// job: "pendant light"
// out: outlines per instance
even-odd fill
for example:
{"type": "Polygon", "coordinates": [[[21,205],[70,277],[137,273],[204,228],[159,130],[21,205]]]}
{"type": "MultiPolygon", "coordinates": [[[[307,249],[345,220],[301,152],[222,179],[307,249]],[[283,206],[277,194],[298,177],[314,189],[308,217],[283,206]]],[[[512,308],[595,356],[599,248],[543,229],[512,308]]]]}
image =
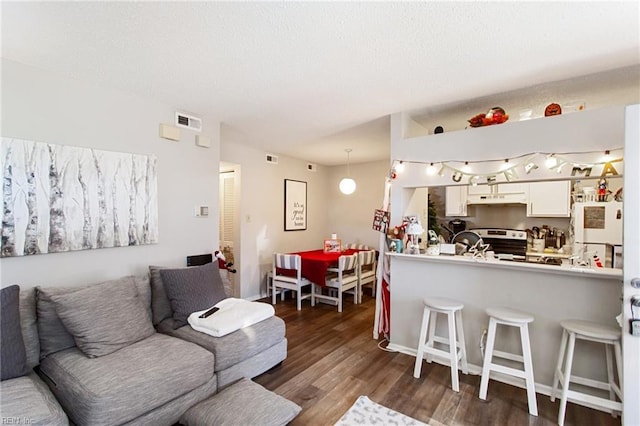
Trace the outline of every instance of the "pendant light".
{"type": "Polygon", "coordinates": [[[347,168],[348,166],[347,177],[340,180],[339,186],[340,190],[343,194],[348,195],[352,194],[356,189],[356,184],[355,180],[350,177],[350,153],[353,149],[344,149],[347,153],[347,168]]]}

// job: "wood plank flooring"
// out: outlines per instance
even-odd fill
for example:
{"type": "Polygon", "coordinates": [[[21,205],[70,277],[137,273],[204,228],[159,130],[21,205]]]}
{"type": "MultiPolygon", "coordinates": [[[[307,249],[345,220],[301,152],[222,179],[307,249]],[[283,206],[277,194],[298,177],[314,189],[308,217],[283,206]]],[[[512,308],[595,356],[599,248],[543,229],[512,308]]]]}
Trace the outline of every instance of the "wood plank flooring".
{"type": "MultiPolygon", "coordinates": [[[[434,426],[447,425],[545,425],[556,425],[559,406],[558,400],[553,404],[546,395],[537,394],[539,416],[528,415],[526,390],[494,381],[490,382],[487,401],[478,399],[480,376],[460,374],[460,393],[453,392],[450,386],[450,368],[434,363],[424,363],[420,380],[413,377],[414,357],[381,349],[372,337],[375,300],[365,293],[362,305],[353,305],[352,297],[347,296],[342,314],[335,307],[323,304],[311,308],[308,300],[303,301],[302,310],[297,312],[294,298],[288,297],[283,303],[279,297],[275,313],[287,323],[288,357],[282,364],[254,379],[258,383],[300,405],[303,410],[290,425],[333,425],[361,395],[366,395],[373,401],[434,426]]],[[[620,417],[614,418],[609,414],[569,403],[564,425],[597,426],[620,425],[620,417]]]]}

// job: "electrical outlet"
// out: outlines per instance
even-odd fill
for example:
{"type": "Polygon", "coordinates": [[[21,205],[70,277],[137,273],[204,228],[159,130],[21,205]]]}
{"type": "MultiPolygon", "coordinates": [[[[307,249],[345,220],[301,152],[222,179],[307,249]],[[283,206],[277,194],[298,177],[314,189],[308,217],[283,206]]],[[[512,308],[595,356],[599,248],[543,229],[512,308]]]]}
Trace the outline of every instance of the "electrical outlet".
{"type": "Polygon", "coordinates": [[[630,334],[637,337],[640,337],[640,319],[630,319],[629,322],[630,328],[629,326],[630,334]]]}

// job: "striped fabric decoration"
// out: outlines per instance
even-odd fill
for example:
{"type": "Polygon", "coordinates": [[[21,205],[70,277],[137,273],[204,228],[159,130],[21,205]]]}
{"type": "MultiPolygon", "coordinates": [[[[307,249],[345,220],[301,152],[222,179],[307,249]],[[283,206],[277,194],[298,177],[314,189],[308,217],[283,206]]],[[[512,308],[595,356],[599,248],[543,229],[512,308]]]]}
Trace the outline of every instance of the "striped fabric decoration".
{"type": "Polygon", "coordinates": [[[374,263],[375,259],[375,251],[371,250],[372,251],[362,251],[358,253],[360,265],[362,266],[366,265],[370,265],[374,263]]]}
{"type": "Polygon", "coordinates": [[[285,254],[275,253],[274,256],[274,262],[277,268],[288,269],[300,269],[301,261],[301,257],[298,255],[285,254]]]}
{"type": "Polygon", "coordinates": [[[344,271],[355,269],[356,266],[358,261],[358,257],[356,253],[352,255],[344,256],[340,256],[339,261],[339,269],[343,270],[344,271]]]}
{"type": "Polygon", "coordinates": [[[369,246],[362,244],[351,243],[346,246],[347,249],[368,250],[370,249],[369,246]]]}

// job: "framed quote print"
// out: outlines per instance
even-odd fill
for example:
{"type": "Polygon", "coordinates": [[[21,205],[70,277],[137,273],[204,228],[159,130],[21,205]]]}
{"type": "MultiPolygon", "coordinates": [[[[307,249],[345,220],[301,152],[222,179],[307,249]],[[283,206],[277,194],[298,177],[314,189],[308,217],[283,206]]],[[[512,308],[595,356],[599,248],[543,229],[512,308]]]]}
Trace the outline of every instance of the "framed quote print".
{"type": "Polygon", "coordinates": [[[292,231],[307,230],[307,183],[303,181],[284,179],[284,231],[292,231]]]}

